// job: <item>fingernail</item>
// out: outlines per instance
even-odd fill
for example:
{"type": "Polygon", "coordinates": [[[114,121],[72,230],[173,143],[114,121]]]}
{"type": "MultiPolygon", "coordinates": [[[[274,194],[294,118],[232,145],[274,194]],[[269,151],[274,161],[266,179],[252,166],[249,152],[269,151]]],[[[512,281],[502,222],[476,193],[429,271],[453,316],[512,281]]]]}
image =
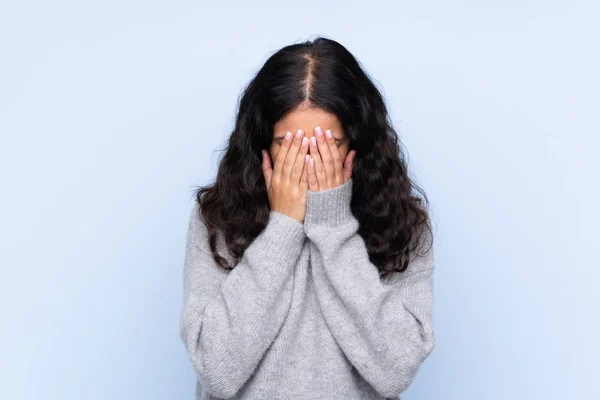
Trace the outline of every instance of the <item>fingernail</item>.
{"type": "Polygon", "coordinates": [[[308,139],[305,137],[302,138],[302,144],[301,142],[302,147],[306,147],[307,145],[308,139]]]}
{"type": "Polygon", "coordinates": [[[301,129],[298,129],[296,133],[296,138],[298,138],[298,139],[302,136],[303,132],[301,129]]]}
{"type": "Polygon", "coordinates": [[[291,138],[292,134],[292,132],[288,131],[287,133],[286,131],[285,138],[287,140],[289,140],[291,138]]]}
{"type": "Polygon", "coordinates": [[[325,131],[325,133],[327,137],[328,138],[332,138],[332,134],[330,130],[329,129],[325,131]]]}
{"type": "Polygon", "coordinates": [[[311,142],[312,145],[315,146],[317,145],[317,142],[315,137],[314,136],[310,138],[311,142]]]}
{"type": "Polygon", "coordinates": [[[322,130],[320,126],[317,126],[315,129],[317,136],[319,136],[319,137],[323,135],[322,130]]]}
{"type": "Polygon", "coordinates": [[[305,162],[308,162],[310,158],[311,157],[307,154],[306,156],[305,154],[305,162]]]}

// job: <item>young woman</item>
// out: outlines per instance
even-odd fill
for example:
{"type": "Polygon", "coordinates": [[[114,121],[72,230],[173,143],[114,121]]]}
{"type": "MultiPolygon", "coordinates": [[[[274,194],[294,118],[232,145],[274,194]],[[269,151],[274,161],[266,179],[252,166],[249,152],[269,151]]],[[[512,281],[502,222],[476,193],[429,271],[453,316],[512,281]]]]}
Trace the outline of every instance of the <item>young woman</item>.
{"type": "Polygon", "coordinates": [[[383,97],[349,51],[336,41],[321,38],[284,47],[270,57],[241,95],[236,123],[213,185],[199,187],[189,223],[184,272],[184,304],[181,319],[181,336],[198,376],[196,399],[396,399],[411,383],[419,367],[433,349],[432,311],[433,263],[432,235],[425,194],[409,179],[406,163],[396,133],[391,125],[383,97]]]}

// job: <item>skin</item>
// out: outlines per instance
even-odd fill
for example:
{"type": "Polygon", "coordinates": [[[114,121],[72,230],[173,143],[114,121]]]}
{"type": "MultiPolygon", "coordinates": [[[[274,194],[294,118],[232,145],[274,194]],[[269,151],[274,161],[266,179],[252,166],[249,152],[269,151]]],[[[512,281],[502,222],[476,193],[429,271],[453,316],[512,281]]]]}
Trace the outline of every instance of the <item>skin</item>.
{"type": "Polygon", "coordinates": [[[321,109],[302,104],[285,116],[275,124],[273,142],[268,151],[263,150],[262,168],[268,190],[269,199],[271,210],[283,213],[303,223],[306,209],[306,190],[321,191],[337,187],[351,178],[352,166],[356,151],[349,149],[349,142],[337,117],[321,109]],[[289,132],[289,138],[284,137],[289,132]]]}

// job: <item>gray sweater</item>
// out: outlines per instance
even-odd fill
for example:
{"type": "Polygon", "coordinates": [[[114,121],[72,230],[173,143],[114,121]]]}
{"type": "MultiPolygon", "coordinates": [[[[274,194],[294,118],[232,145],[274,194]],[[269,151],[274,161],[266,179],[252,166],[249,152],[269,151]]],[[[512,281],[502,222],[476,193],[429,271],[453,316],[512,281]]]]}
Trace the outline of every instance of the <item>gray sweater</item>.
{"type": "MultiPolygon", "coordinates": [[[[190,216],[184,270],[184,303],[181,318],[181,336],[197,375],[196,400],[231,398],[238,399],[396,399],[410,385],[419,367],[434,348],[434,334],[432,328],[433,248],[423,257],[416,258],[403,273],[396,273],[389,279],[380,278],[376,267],[370,263],[363,239],[357,232],[359,225],[350,208],[353,181],[350,179],[340,186],[320,192],[308,191],[304,224],[282,213],[271,211],[267,225],[246,250],[239,264],[231,272],[222,269],[213,261],[207,239],[207,232],[195,205],[190,216]]],[[[224,239],[219,235],[220,254],[231,260],[224,246],[224,239]]]]}

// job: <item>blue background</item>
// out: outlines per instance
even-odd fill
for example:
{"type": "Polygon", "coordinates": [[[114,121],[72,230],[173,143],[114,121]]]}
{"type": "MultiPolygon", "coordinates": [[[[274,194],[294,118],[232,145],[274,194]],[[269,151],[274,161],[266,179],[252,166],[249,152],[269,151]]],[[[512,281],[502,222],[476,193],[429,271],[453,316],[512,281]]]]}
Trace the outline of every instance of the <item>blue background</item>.
{"type": "Polygon", "coordinates": [[[412,171],[429,195],[437,228],[434,322],[437,346],[402,400],[599,399],[597,382],[600,332],[598,319],[600,163],[596,155],[599,145],[599,2],[590,1],[465,1],[381,2],[367,6],[362,2],[263,2],[107,1],[4,2],[0,7],[0,160],[1,166],[0,399],[192,399],[195,375],[179,338],[184,242],[194,186],[212,181],[224,141],[232,128],[236,102],[245,84],[273,51],[285,45],[322,34],[338,40],[353,52],[383,91],[395,125],[409,153],[412,171]]]}

